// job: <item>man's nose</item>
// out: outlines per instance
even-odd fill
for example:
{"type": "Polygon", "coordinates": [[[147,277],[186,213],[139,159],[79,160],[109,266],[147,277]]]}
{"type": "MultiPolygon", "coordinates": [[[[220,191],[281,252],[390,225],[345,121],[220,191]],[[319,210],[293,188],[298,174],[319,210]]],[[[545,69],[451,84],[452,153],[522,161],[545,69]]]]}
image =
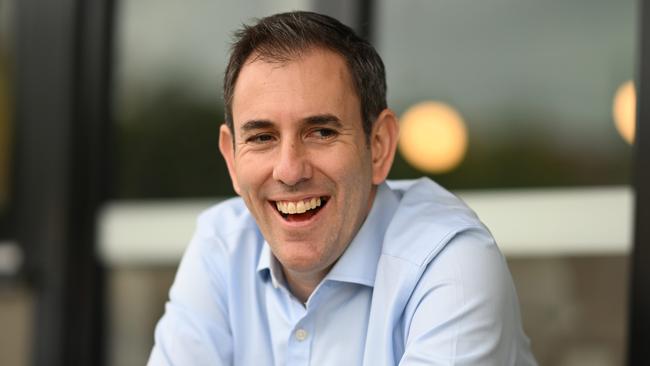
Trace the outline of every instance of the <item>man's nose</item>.
{"type": "Polygon", "coordinates": [[[283,183],[288,186],[294,186],[302,181],[310,179],[312,174],[312,168],[305,150],[300,142],[288,141],[282,143],[280,146],[280,151],[274,166],[273,175],[274,179],[283,183]]]}

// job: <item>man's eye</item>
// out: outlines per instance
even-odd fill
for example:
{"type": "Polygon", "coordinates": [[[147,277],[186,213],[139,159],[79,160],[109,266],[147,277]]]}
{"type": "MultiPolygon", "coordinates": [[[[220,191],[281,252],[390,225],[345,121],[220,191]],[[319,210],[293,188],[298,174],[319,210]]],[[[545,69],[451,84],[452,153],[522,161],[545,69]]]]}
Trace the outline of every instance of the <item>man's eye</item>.
{"type": "Polygon", "coordinates": [[[261,134],[253,136],[252,136],[246,139],[246,142],[249,143],[259,144],[266,143],[273,141],[273,136],[269,134],[261,134]]]}
{"type": "Polygon", "coordinates": [[[334,137],[338,134],[336,130],[325,128],[321,128],[323,129],[318,129],[314,131],[312,133],[315,137],[323,139],[334,137]]]}

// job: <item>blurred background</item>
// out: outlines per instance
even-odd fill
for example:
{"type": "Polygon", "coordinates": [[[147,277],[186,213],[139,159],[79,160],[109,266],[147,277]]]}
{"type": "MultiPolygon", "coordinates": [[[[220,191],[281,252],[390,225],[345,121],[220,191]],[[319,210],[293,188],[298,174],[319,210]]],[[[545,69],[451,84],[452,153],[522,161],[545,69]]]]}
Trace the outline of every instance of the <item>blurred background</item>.
{"type": "Polygon", "coordinates": [[[221,85],[232,31],[255,18],[287,10],[311,10],[333,15],[372,41],[386,64],[389,104],[402,118],[399,152],[390,179],[408,179],[426,175],[463,197],[490,227],[507,259],[519,293],[524,326],[540,365],[577,366],[622,365],[627,359],[630,259],[634,228],[634,146],[640,7],[635,0],[507,0],[369,1],[284,0],[280,1],[164,0],[60,1],[55,4],[38,4],[33,0],[0,0],[0,325],[0,365],[144,365],[153,343],[153,329],[161,314],[177,266],[199,212],[234,193],[217,146],[219,126],[223,119],[221,85]]]}

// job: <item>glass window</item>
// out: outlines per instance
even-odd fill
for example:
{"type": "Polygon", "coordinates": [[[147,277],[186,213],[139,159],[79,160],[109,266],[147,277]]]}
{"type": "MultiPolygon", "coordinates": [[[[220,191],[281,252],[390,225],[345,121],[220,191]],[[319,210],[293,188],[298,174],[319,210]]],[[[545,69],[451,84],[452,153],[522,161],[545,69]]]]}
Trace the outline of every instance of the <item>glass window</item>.
{"type": "MultiPolygon", "coordinates": [[[[461,116],[467,131],[467,150],[458,164],[445,171],[433,169],[429,174],[450,188],[607,185],[629,183],[631,148],[617,132],[612,114],[614,100],[619,88],[634,77],[637,18],[635,0],[593,2],[586,0],[552,1],[489,0],[485,1],[418,1],[398,2],[378,0],[375,31],[377,47],[386,64],[389,92],[389,104],[402,116],[409,107],[423,101],[437,101],[453,107],[461,116]]],[[[454,150],[437,154],[436,147],[455,141],[453,135],[430,132],[429,145],[421,148],[420,155],[431,153],[431,159],[453,155],[454,150]]],[[[428,171],[405,162],[403,149],[393,171],[393,177],[416,177],[428,171]]],[[[634,110],[633,94],[623,91],[621,102],[626,110],[634,110]]],[[[633,118],[626,118],[628,124],[633,125],[633,118]]]]}

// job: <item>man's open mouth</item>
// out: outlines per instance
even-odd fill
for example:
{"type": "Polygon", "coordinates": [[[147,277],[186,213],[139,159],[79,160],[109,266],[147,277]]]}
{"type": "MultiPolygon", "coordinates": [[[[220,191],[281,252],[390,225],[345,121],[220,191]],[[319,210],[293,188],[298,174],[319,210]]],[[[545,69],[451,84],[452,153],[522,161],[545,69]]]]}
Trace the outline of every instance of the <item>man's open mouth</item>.
{"type": "Polygon", "coordinates": [[[320,211],[327,203],[329,197],[324,196],[322,197],[313,197],[308,199],[295,201],[276,201],[272,202],[276,209],[285,220],[290,221],[304,221],[308,220],[320,211]]]}

